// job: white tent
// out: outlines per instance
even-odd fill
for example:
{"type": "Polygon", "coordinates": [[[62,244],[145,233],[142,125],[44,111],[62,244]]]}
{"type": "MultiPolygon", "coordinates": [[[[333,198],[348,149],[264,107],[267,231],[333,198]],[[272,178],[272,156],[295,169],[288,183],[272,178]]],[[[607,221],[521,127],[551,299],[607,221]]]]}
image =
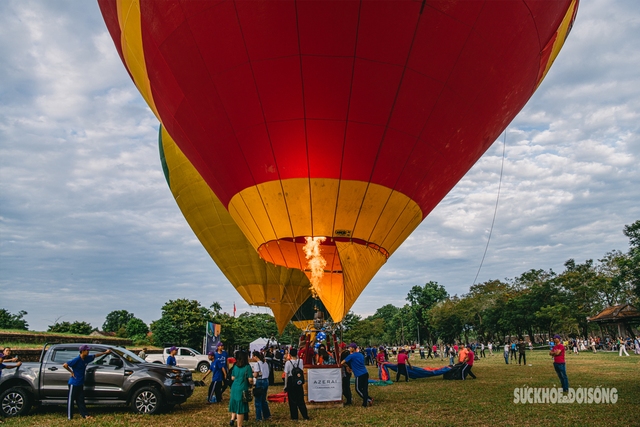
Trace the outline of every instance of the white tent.
{"type": "Polygon", "coordinates": [[[267,346],[267,344],[271,345],[275,345],[279,344],[276,341],[272,340],[271,341],[266,338],[259,338],[254,341],[250,343],[249,348],[250,352],[256,351],[260,351],[262,349],[267,346]]]}

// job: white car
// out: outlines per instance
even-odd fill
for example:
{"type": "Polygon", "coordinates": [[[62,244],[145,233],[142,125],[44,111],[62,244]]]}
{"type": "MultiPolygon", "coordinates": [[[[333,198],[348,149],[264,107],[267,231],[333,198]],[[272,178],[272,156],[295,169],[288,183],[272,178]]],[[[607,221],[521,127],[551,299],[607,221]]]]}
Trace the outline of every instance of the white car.
{"type": "MultiPolygon", "coordinates": [[[[210,363],[207,356],[191,348],[185,347],[177,347],[177,352],[175,357],[177,366],[186,368],[192,371],[198,371],[205,374],[209,369],[210,363]]],[[[145,361],[151,363],[166,364],[166,360],[170,353],[170,348],[168,347],[163,350],[162,354],[148,354],[145,361]]]]}

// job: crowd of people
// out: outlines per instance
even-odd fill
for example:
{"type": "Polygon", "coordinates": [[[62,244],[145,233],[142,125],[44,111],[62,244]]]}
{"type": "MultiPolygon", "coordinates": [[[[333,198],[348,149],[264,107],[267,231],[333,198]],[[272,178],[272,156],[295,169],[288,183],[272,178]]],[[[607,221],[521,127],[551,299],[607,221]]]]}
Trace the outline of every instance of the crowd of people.
{"type": "MultiPolygon", "coordinates": [[[[225,390],[229,389],[228,406],[231,416],[228,425],[241,427],[249,414],[249,402],[254,402],[256,421],[267,420],[272,416],[267,398],[269,387],[276,384],[276,372],[280,372],[289,406],[291,420],[309,419],[304,397],[304,367],[311,365],[331,365],[340,367],[342,380],[342,393],[345,405],[352,405],[351,378],[355,379],[355,391],[362,400],[362,407],[370,407],[374,401],[368,394],[369,376],[367,366],[377,366],[379,378],[383,378],[383,366],[393,357],[397,364],[396,381],[409,381],[412,355],[418,353],[420,359],[439,358],[460,372],[460,379],[477,378],[472,371],[475,361],[494,356],[502,347],[505,363],[527,364],[527,350],[533,350],[533,342],[521,339],[497,344],[489,341],[486,345],[482,342],[460,343],[443,343],[424,346],[368,346],[361,348],[357,344],[333,343],[335,348],[323,342],[310,346],[304,334],[299,341],[299,348],[273,345],[251,353],[240,350],[229,356],[222,343],[218,344],[216,350],[208,353],[210,368],[202,380],[211,377],[206,400],[212,404],[223,403],[225,390]]],[[[569,387],[565,364],[565,353],[578,354],[583,351],[596,352],[600,350],[618,351],[620,356],[629,356],[627,349],[633,350],[636,355],[640,355],[640,342],[638,338],[563,338],[556,334],[547,344],[554,368],[565,392],[569,387]]],[[[86,411],[83,393],[84,373],[87,365],[99,354],[89,355],[89,346],[80,346],[79,356],[62,365],[69,373],[68,419],[72,418],[73,403],[77,405],[83,418],[90,418],[86,411]]],[[[18,368],[21,364],[8,347],[0,354],[0,370],[18,368]]],[[[177,349],[172,347],[166,361],[169,366],[176,365],[175,353],[177,349]]],[[[141,356],[146,355],[146,349],[142,349],[141,356]]]]}
{"type": "MultiPolygon", "coordinates": [[[[619,352],[619,356],[629,356],[628,351],[632,351],[635,355],[640,355],[640,341],[637,337],[633,338],[629,337],[624,338],[620,336],[612,338],[607,336],[603,339],[592,336],[588,338],[570,338],[564,339],[562,343],[567,349],[571,349],[572,354],[579,354],[580,352],[589,351],[596,353],[599,351],[619,352]]],[[[548,345],[552,346],[552,342],[550,340],[548,345]]]]}

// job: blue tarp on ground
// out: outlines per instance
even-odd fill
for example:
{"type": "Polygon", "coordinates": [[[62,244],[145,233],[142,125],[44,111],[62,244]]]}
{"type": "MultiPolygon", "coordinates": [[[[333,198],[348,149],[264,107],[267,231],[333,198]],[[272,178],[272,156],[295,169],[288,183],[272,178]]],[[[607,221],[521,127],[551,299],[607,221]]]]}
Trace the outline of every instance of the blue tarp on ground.
{"type": "MultiPolygon", "coordinates": [[[[407,371],[410,379],[424,378],[442,375],[451,370],[451,366],[445,366],[438,368],[425,368],[413,367],[411,368],[407,367],[407,371]]],[[[393,370],[391,371],[397,372],[397,364],[383,363],[383,368],[386,372],[387,378],[391,378],[389,374],[388,370],[393,370]]]]}

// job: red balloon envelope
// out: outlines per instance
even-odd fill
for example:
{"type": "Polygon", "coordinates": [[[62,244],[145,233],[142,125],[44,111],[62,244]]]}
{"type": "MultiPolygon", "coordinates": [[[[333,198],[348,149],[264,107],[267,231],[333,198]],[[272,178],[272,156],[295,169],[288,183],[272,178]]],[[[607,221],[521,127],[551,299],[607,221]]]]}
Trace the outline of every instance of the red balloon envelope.
{"type": "Polygon", "coordinates": [[[226,208],[263,259],[274,264],[311,271],[303,249],[307,237],[325,237],[320,246],[322,258],[314,288],[335,320],[340,320],[380,267],[488,148],[530,98],[546,74],[570,30],[577,8],[577,0],[466,1],[290,1],[98,0],[104,17],[123,61],[142,94],[174,140],[226,208]]]}

